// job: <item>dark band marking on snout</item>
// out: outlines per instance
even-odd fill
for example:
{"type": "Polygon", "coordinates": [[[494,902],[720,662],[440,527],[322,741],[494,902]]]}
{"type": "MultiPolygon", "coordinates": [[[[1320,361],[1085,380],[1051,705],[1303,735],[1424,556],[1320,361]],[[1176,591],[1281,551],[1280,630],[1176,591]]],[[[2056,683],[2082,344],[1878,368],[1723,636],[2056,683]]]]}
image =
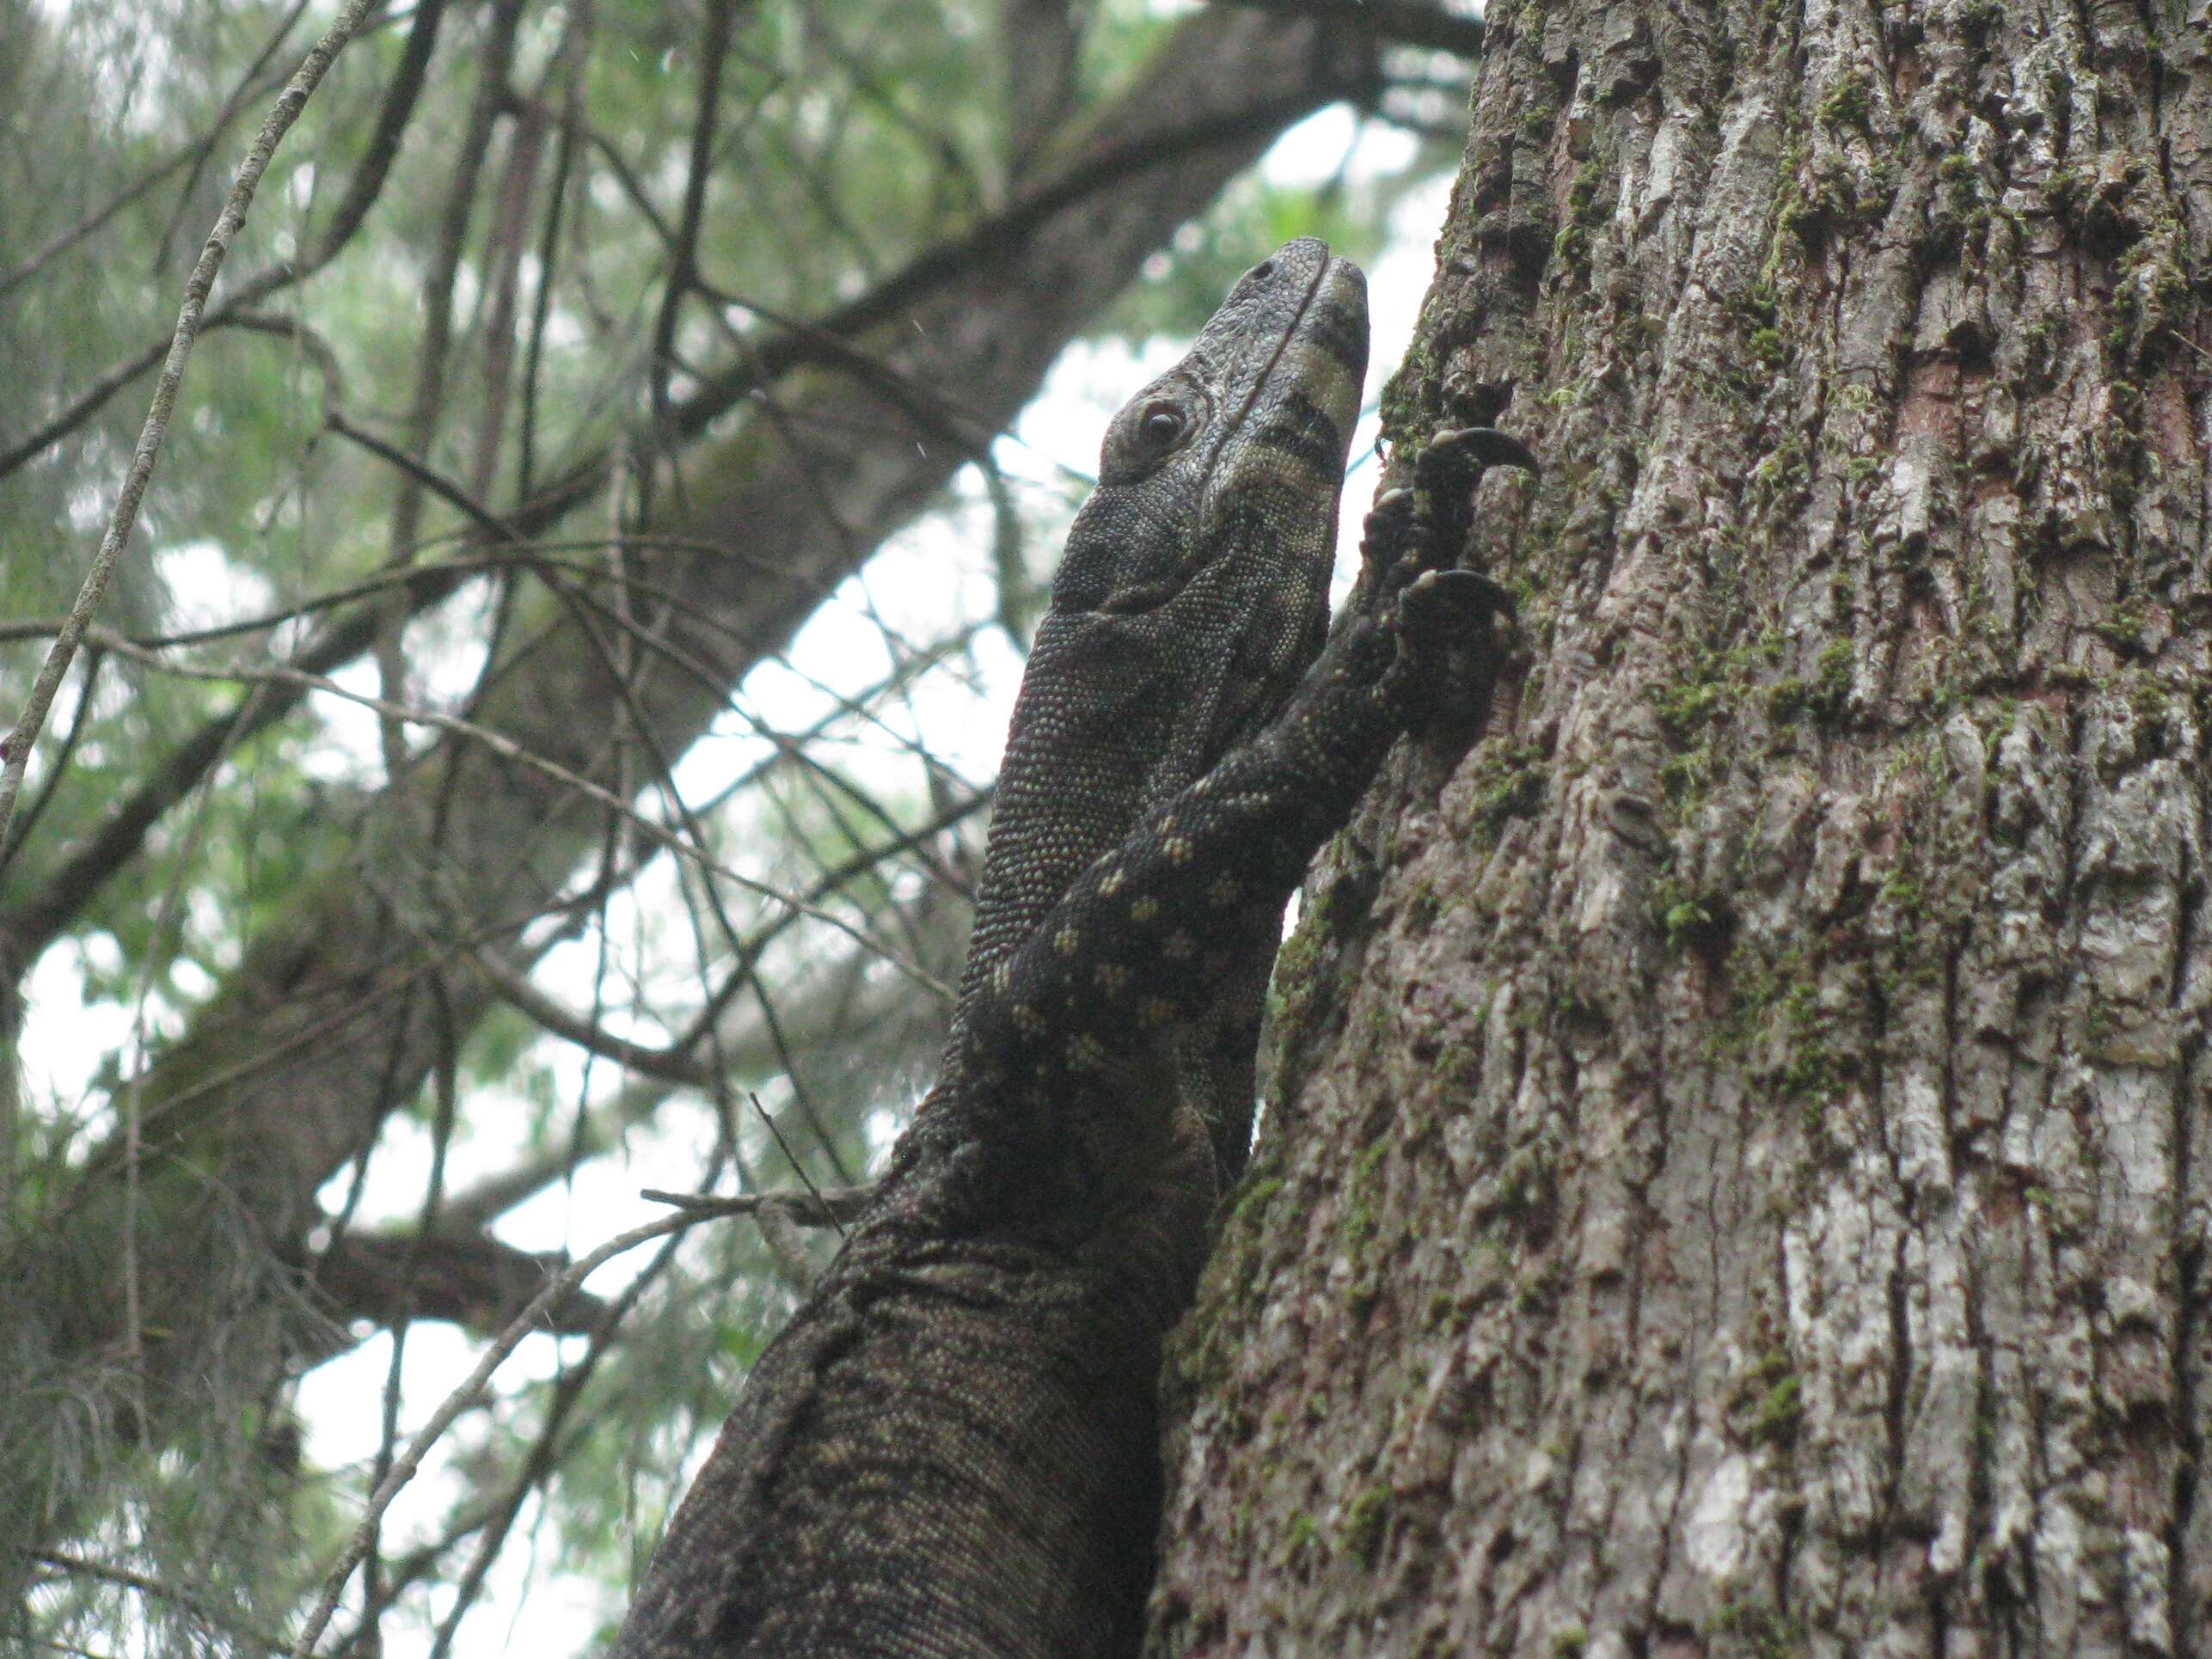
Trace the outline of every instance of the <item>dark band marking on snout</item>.
{"type": "Polygon", "coordinates": [[[1356,374],[1363,373],[1369,352],[1368,318],[1363,306],[1357,308],[1330,297],[1319,297],[1307,308],[1302,331],[1306,338],[1320,346],[1356,374]]]}
{"type": "Polygon", "coordinates": [[[1346,442],[1334,419],[1302,389],[1292,389],[1270,412],[1254,438],[1260,445],[1274,452],[1293,456],[1309,465],[1318,476],[1333,477],[1342,467],[1346,442]]]}

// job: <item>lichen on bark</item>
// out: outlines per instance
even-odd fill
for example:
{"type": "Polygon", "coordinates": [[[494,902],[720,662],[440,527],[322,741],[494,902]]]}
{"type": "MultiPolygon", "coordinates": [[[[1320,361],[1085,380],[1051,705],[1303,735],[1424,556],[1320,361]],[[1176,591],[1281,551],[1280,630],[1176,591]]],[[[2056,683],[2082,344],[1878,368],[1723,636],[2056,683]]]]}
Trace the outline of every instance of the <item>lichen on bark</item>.
{"type": "Polygon", "coordinates": [[[1317,872],[1278,983],[1277,1076],[1253,1176],[1180,1343],[1152,1655],[1351,1652],[1541,1656],[2178,1655],[2203,1650],[2212,1549],[2195,1478],[2205,1399],[2205,854],[2212,346],[2202,306],[2212,211],[2212,39],[2203,9],[1933,3],[1681,5],[1504,3],[1492,7],[1471,132],[1416,351],[1385,403],[1400,455],[1440,425],[1493,419],[1539,447],[1545,476],[1486,483],[1478,559],[1520,596],[1523,653],[1471,752],[1408,746],[1317,872]]]}

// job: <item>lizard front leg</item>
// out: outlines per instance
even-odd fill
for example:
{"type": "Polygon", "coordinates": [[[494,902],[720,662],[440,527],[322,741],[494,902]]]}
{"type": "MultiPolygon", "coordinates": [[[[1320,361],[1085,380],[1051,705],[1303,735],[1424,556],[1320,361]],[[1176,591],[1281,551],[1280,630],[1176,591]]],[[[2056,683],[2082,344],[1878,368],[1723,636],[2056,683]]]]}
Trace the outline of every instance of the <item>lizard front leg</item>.
{"type": "Polygon", "coordinates": [[[1318,661],[1278,716],[1081,875],[1020,950],[1000,965],[967,1026],[963,1068],[982,1085],[973,1096],[977,1142],[1004,1148],[1026,1172],[1027,1208],[1041,1225],[1085,1214],[1085,1193],[1124,1178],[1111,1167],[1124,1139],[1085,1150],[1067,1109],[1089,1093],[1127,1096],[1138,1086],[1120,1077],[1152,1034],[1166,1032],[1208,996],[1250,930],[1272,923],[1322,841],[1342,825],[1396,736],[1418,721],[1451,659],[1468,657],[1485,681],[1495,670],[1494,620],[1510,614],[1510,600],[1489,578],[1453,567],[1471,528],[1473,488],[1490,465],[1534,466],[1527,449],[1500,432],[1474,429],[1441,434],[1415,464],[1412,487],[1385,493],[1367,523],[1361,588],[1318,661]],[[1074,1129],[1078,1156],[1053,1156],[1052,1142],[1074,1129]],[[1034,1172],[1058,1167],[1060,1180],[1039,1183],[1034,1172]]]}

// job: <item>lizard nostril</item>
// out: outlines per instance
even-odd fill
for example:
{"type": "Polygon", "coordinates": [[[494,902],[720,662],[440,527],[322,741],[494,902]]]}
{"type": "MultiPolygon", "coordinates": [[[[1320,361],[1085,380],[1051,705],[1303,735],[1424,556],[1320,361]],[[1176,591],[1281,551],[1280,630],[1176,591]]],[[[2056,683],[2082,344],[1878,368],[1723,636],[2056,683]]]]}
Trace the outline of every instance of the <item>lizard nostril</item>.
{"type": "Polygon", "coordinates": [[[1253,279],[1258,280],[1265,280],[1271,275],[1274,270],[1274,261],[1271,259],[1262,261],[1253,268],[1248,275],[1253,279]]]}

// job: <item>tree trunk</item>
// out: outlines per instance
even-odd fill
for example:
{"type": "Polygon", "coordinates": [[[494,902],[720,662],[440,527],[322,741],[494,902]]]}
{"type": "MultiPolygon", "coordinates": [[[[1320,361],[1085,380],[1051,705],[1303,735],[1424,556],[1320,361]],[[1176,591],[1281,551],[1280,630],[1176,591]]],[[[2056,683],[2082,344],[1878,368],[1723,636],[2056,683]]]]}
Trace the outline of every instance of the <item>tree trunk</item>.
{"type": "Polygon", "coordinates": [[[1418,345],[1387,404],[1397,439],[1492,416],[1544,455],[1543,479],[1493,478],[1476,557],[1519,592],[1525,652],[1470,755],[1402,750],[1310,884],[1302,926],[1278,968],[1276,1068],[1259,1153],[1171,1367],[1171,1492],[1148,1652],[1569,1656],[2182,1655],[2206,1650],[2212,1540],[2195,1480],[2208,1369],[2203,1295],[2206,845],[2208,337],[2192,253],[2212,232],[2205,9],[1958,0],[1681,6],[1498,0],[1468,147],[1418,345]]]}

